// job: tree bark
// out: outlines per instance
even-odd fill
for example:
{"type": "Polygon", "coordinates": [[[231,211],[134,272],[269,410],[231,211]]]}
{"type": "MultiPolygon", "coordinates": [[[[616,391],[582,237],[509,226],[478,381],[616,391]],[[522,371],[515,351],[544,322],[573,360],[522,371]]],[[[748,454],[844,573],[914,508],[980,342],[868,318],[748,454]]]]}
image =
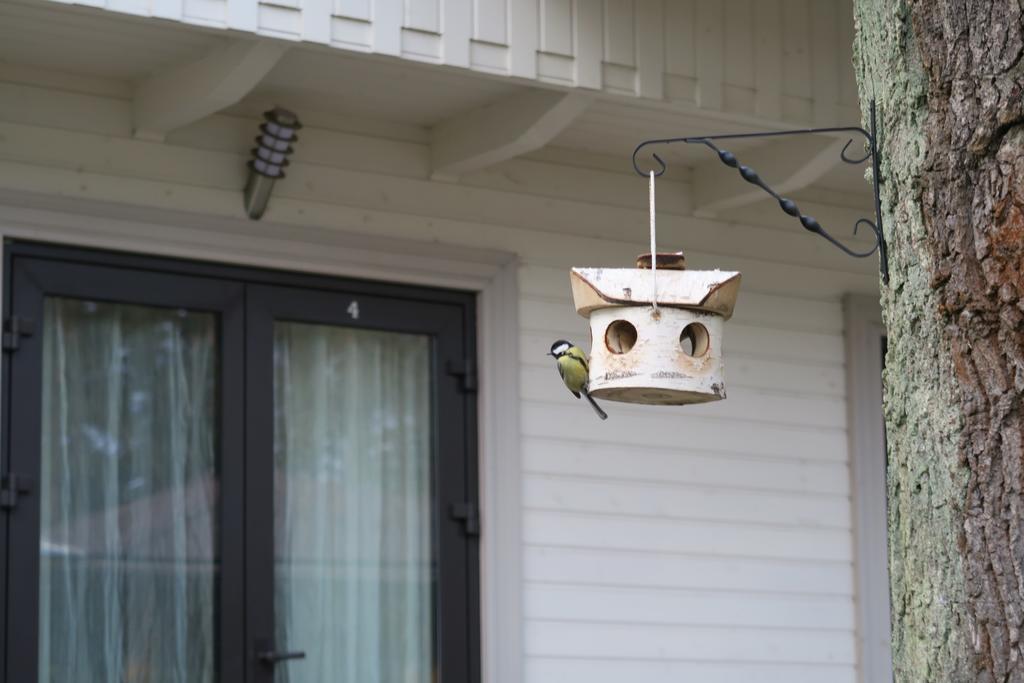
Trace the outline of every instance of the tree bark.
{"type": "Polygon", "coordinates": [[[888,484],[894,663],[897,681],[1024,682],[1021,630],[1024,623],[1024,237],[1024,21],[1018,1],[855,0],[857,28],[855,58],[861,101],[878,100],[884,230],[890,249],[891,284],[882,288],[882,305],[889,336],[884,396],[889,453],[888,484]]]}

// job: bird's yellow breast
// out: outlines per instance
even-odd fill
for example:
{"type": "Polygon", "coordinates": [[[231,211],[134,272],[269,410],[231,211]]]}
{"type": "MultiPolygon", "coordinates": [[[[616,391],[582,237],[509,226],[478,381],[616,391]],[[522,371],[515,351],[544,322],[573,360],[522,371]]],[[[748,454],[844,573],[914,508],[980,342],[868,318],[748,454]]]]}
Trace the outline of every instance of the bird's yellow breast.
{"type": "Polygon", "coordinates": [[[567,353],[557,359],[560,373],[567,387],[574,392],[578,392],[587,387],[589,375],[587,365],[584,355],[582,358],[571,353],[567,353]]]}

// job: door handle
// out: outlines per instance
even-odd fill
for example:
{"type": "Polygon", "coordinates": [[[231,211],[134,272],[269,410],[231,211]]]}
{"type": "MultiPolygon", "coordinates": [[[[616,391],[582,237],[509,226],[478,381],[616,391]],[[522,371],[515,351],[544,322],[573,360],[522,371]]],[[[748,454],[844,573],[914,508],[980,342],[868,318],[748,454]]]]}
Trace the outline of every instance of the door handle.
{"type": "Polygon", "coordinates": [[[306,653],[298,650],[291,652],[281,652],[274,650],[256,650],[256,659],[259,663],[268,667],[272,667],[280,661],[285,661],[289,659],[306,659],[306,653]]]}

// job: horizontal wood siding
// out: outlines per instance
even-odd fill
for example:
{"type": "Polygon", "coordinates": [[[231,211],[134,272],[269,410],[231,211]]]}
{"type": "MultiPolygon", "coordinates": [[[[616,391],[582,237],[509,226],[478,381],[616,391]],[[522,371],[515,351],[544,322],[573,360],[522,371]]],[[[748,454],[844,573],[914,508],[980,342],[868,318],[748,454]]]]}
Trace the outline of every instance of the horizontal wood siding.
{"type": "MultiPolygon", "coordinates": [[[[386,236],[445,245],[503,250],[519,254],[521,364],[518,389],[521,399],[526,683],[723,682],[849,683],[855,676],[852,552],[841,295],[848,291],[871,292],[877,281],[874,266],[841,257],[791,224],[725,222],[691,217],[685,173],[660,185],[662,248],[685,248],[693,266],[741,270],[743,281],[735,316],[725,327],[727,401],[700,406],[665,408],[606,403],[608,422],[597,422],[587,406],[566,393],[544,352],[558,336],[588,343],[588,325],[572,311],[567,268],[574,265],[627,266],[646,246],[646,185],[612,161],[584,169],[564,162],[557,148],[519,159],[453,183],[429,181],[429,138],[421,129],[396,127],[377,137],[356,123],[330,130],[311,121],[304,130],[287,177],[276,186],[265,221],[221,233],[181,225],[173,239],[190,246],[232,240],[243,254],[248,236],[278,239],[283,254],[299,242],[329,245],[340,234],[386,236]]],[[[256,120],[219,114],[173,134],[162,145],[131,138],[131,101],[98,92],[80,93],[9,83],[0,88],[0,192],[38,193],[241,217],[246,156],[256,120]]],[[[562,24],[580,13],[580,5],[554,2],[545,5],[546,48],[559,53],[575,49],[562,24]]],[[[445,5],[405,3],[405,21],[419,32],[431,32],[445,5]]],[[[337,0],[332,9],[361,22],[373,8],[369,3],[337,0]]],[[[822,220],[853,224],[848,209],[819,205],[812,212],[822,220]]],[[[632,48],[627,35],[606,56],[628,66],[632,48]]],[[[503,30],[498,22],[472,28],[483,40],[497,40],[503,30]]],[[[633,2],[608,2],[604,12],[627,19],[633,2]]],[[[728,71],[743,88],[756,84],[757,73],[728,71]]],[[[694,62],[685,49],[671,45],[680,69],[694,62]]],[[[501,5],[478,1],[476,9],[501,5]]]]}
{"type": "MultiPolygon", "coordinates": [[[[219,28],[361,52],[369,52],[567,86],[591,89],[742,116],[758,116],[774,123],[851,125],[859,121],[856,87],[850,66],[853,20],[848,0],[438,0],[47,0],[56,3],[84,5],[135,16],[151,16],[198,26],[219,28]]],[[[18,36],[0,33],[4,40],[18,40],[18,36]]]]}

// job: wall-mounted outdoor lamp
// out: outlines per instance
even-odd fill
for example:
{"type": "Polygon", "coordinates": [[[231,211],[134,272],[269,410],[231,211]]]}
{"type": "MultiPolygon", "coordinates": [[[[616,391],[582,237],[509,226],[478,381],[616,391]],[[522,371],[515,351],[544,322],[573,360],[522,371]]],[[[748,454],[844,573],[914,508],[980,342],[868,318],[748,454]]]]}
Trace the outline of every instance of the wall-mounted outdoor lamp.
{"type": "Polygon", "coordinates": [[[265,121],[260,126],[261,135],[255,138],[257,145],[252,151],[253,158],[248,163],[249,173],[244,192],[244,204],[247,215],[253,220],[261,218],[266,208],[275,181],[285,176],[284,169],[289,163],[288,156],[294,151],[291,145],[297,140],[296,131],[302,126],[295,114],[282,108],[276,108],[263,114],[265,121]]]}
{"type": "Polygon", "coordinates": [[[805,229],[819,235],[850,256],[863,258],[879,252],[880,270],[883,283],[888,284],[889,279],[886,244],[883,235],[879,191],[879,158],[876,125],[875,101],[871,100],[869,107],[870,132],[859,127],[841,127],[802,129],[770,132],[700,136],[648,140],[641,143],[634,149],[633,164],[637,173],[646,178],[651,172],[660,177],[667,169],[667,165],[655,152],[651,155],[659,167],[645,172],[638,165],[638,155],[643,148],[653,145],[674,143],[703,144],[715,152],[722,163],[737,170],[744,181],[758,186],[776,200],[784,212],[797,218],[805,229]],[[846,156],[846,152],[853,140],[848,141],[840,153],[842,162],[856,165],[870,160],[872,165],[872,185],[874,200],[875,220],[859,219],[854,226],[854,234],[863,222],[874,232],[876,244],[866,251],[853,251],[831,236],[813,217],[802,214],[795,202],[778,194],[751,168],[740,163],[734,154],[717,146],[714,141],[721,140],[831,133],[840,132],[858,133],[866,139],[868,151],[862,158],[851,158],[846,156]]]}

